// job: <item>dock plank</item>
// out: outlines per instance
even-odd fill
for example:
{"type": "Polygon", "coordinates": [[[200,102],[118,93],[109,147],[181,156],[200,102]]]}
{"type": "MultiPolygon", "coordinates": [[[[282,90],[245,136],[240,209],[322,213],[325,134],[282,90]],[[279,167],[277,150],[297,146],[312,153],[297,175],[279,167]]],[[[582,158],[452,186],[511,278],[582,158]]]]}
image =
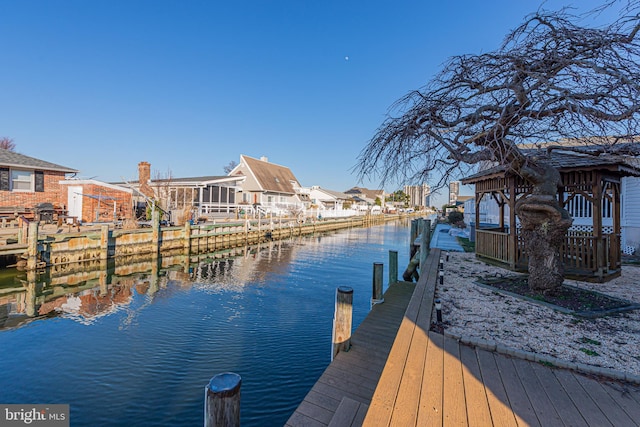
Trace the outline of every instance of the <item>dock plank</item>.
{"type": "Polygon", "coordinates": [[[516,418],[509,404],[509,400],[504,386],[501,380],[493,353],[478,348],[476,352],[484,384],[494,426],[513,426],[517,425],[516,418]]]}
{"type": "Polygon", "coordinates": [[[463,376],[468,423],[472,427],[484,427],[492,424],[491,415],[487,399],[486,392],[480,371],[475,350],[468,346],[464,345],[460,345],[460,359],[462,363],[463,376]]]}
{"type": "Polygon", "coordinates": [[[411,426],[416,424],[417,418],[417,409],[419,404],[425,360],[427,350],[428,340],[427,334],[423,330],[416,329],[411,344],[407,361],[402,377],[396,400],[395,405],[406,409],[402,411],[394,411],[392,414],[390,425],[399,426],[411,426]]]}
{"type": "Polygon", "coordinates": [[[559,369],[554,371],[554,374],[558,379],[563,388],[567,394],[588,424],[594,426],[610,426],[612,425],[582,386],[571,371],[559,369]]]}
{"type": "Polygon", "coordinates": [[[537,418],[541,425],[562,425],[562,421],[545,391],[543,386],[533,369],[532,362],[521,359],[514,358],[512,360],[518,375],[528,397],[530,403],[535,413],[537,418]]]}
{"type": "Polygon", "coordinates": [[[588,424],[565,391],[555,375],[553,370],[534,362],[531,366],[539,381],[542,389],[546,392],[550,402],[553,406],[561,419],[564,425],[579,427],[587,426],[588,424]]]}
{"type": "Polygon", "coordinates": [[[429,341],[426,359],[425,360],[425,374],[422,383],[422,391],[420,404],[418,410],[418,426],[442,426],[443,420],[443,388],[444,380],[443,376],[444,356],[444,336],[433,332],[429,332],[429,341]]]}
{"type": "Polygon", "coordinates": [[[468,426],[465,399],[465,392],[460,357],[459,342],[451,338],[445,337],[444,342],[443,367],[444,371],[443,410],[443,421],[446,426],[468,426]]]}
{"type": "Polygon", "coordinates": [[[617,403],[604,389],[599,382],[580,374],[575,374],[576,378],[611,423],[616,426],[632,426],[637,425],[617,403]]]}
{"type": "Polygon", "coordinates": [[[608,393],[629,416],[638,423],[640,419],[640,387],[624,384],[626,385],[610,382],[606,382],[601,384],[608,393]]]}
{"type": "Polygon", "coordinates": [[[505,356],[500,354],[495,354],[495,358],[499,373],[506,392],[509,404],[514,413],[519,424],[530,426],[540,426],[540,423],[536,415],[532,405],[518,376],[516,369],[511,358],[505,356]]]}

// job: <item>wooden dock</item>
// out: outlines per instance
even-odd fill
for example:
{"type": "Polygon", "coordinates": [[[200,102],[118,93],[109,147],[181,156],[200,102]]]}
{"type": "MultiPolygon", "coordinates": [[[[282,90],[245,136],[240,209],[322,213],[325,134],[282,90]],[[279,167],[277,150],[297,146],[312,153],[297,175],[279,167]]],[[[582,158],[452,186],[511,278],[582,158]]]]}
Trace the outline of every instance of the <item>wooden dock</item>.
{"type": "MultiPolygon", "coordinates": [[[[287,426],[640,426],[640,387],[602,377],[589,376],[461,344],[455,340],[434,332],[429,332],[440,252],[434,249],[427,261],[426,274],[421,275],[398,327],[398,319],[390,320],[388,329],[397,333],[389,352],[386,337],[380,339],[381,346],[378,352],[378,334],[370,329],[372,324],[385,325],[387,320],[380,317],[387,315],[376,307],[354,334],[354,351],[338,355],[289,420],[287,426]],[[361,360],[349,360],[350,365],[359,367],[357,370],[340,366],[351,352],[355,355],[356,347],[366,348],[361,360]],[[378,378],[375,373],[380,372],[379,357],[386,360],[378,378]],[[355,380],[347,375],[357,375],[368,380],[355,380]],[[371,383],[377,384],[371,394],[371,383]]],[[[393,295],[385,296],[385,304],[391,303],[393,295]]]]}
{"type": "MultiPolygon", "coordinates": [[[[390,286],[384,295],[385,303],[374,305],[371,312],[352,335],[350,351],[339,353],[307,395],[296,411],[287,422],[287,426],[328,426],[343,399],[347,402],[355,402],[357,407],[362,402],[370,402],[390,351],[407,306],[415,287],[415,283],[407,282],[399,282],[390,286]]],[[[360,410],[360,423],[364,416],[364,410],[360,410]]]]}

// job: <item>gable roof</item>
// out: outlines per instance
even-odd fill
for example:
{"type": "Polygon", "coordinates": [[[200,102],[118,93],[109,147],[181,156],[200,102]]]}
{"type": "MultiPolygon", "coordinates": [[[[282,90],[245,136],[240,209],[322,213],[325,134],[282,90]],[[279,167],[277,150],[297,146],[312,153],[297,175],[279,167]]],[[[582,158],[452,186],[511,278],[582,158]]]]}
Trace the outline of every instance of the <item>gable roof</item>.
{"type": "Polygon", "coordinates": [[[79,171],[74,169],[38,159],[9,150],[0,148],[0,166],[29,168],[54,171],[69,173],[76,173],[79,171]]]}
{"type": "Polygon", "coordinates": [[[256,159],[245,155],[241,155],[241,162],[244,162],[251,171],[262,190],[271,192],[282,193],[295,194],[294,184],[299,187],[299,182],[288,167],[275,164],[265,161],[256,159]]]}
{"type": "Polygon", "coordinates": [[[366,188],[358,187],[353,187],[343,193],[351,195],[357,195],[364,196],[365,198],[374,200],[377,198],[384,198],[385,193],[384,189],[372,190],[366,188]]]}

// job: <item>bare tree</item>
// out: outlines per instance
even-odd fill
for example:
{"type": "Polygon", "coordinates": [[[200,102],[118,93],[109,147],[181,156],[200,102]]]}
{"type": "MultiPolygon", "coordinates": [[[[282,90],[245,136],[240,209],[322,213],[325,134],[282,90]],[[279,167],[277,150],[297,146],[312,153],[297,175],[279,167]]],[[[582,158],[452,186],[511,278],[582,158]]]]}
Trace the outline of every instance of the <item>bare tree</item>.
{"type": "MultiPolygon", "coordinates": [[[[517,201],[516,212],[520,219],[529,258],[529,283],[533,290],[551,293],[563,283],[563,268],[559,255],[560,246],[572,219],[556,198],[561,176],[544,158],[531,155],[520,145],[570,138],[580,138],[585,141],[597,136],[614,145],[616,138],[601,138],[612,135],[630,137],[638,132],[640,105],[640,70],[637,34],[640,28],[639,5],[631,1],[624,4],[619,19],[608,25],[595,28],[578,25],[586,18],[571,15],[566,10],[551,12],[541,10],[530,16],[506,37],[504,44],[496,51],[478,55],[457,56],[450,59],[439,74],[422,89],[409,93],[392,106],[387,118],[358,157],[356,169],[361,177],[380,177],[383,182],[394,178],[404,181],[418,181],[436,177],[437,181],[432,188],[441,188],[453,173],[464,173],[482,161],[502,165],[507,173],[514,173],[525,179],[534,190],[517,201]]],[[[614,1],[602,7],[610,8],[620,4],[614,1]]]]}
{"type": "Polygon", "coordinates": [[[230,161],[225,167],[224,165],[224,171],[227,175],[228,174],[237,166],[237,163],[234,161],[230,161]]]}
{"type": "Polygon", "coordinates": [[[0,148],[5,149],[11,151],[15,151],[15,147],[16,147],[15,143],[12,138],[4,137],[0,137],[0,148]]]}

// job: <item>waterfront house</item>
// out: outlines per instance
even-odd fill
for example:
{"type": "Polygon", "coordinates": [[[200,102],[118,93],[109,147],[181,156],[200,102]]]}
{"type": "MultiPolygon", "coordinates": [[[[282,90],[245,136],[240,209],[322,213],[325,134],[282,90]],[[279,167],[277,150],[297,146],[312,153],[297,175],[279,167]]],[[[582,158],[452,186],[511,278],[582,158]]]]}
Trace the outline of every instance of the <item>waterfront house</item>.
{"type": "Polygon", "coordinates": [[[322,188],[319,186],[311,186],[309,196],[312,206],[318,207],[316,208],[340,211],[344,209],[345,203],[349,209],[353,201],[352,197],[345,193],[330,190],[322,188]]]}
{"type": "MultiPolygon", "coordinates": [[[[592,280],[607,280],[620,274],[621,262],[621,217],[623,196],[621,183],[628,177],[640,178],[640,169],[633,166],[623,157],[608,155],[596,155],[558,150],[551,151],[549,162],[560,171],[563,185],[559,190],[559,199],[575,221],[569,230],[562,251],[563,261],[567,275],[592,280]]],[[[468,206],[474,213],[473,223],[477,225],[475,229],[476,251],[477,256],[491,260],[511,269],[526,271],[527,261],[523,249],[523,242],[519,234],[518,220],[515,211],[515,204],[520,196],[530,191],[530,186],[520,177],[505,172],[503,166],[494,166],[462,180],[462,184],[475,184],[474,207],[468,206]]],[[[629,189],[628,185],[627,200],[640,186],[629,189]]],[[[640,207],[639,202],[631,202],[631,207],[640,207]]]]}
{"type": "Polygon", "coordinates": [[[269,162],[266,156],[258,159],[241,154],[239,164],[229,172],[229,177],[242,177],[246,178],[241,184],[240,198],[239,203],[243,205],[248,209],[252,208],[263,214],[288,215],[297,215],[306,209],[310,204],[309,189],[302,188],[298,180],[289,168],[269,162]]]}
{"type": "Polygon", "coordinates": [[[355,209],[366,210],[371,210],[375,206],[383,206],[385,203],[385,199],[386,195],[384,190],[379,189],[373,190],[360,187],[353,187],[350,189],[345,191],[344,194],[350,195],[355,204],[355,209]]]}
{"type": "Polygon", "coordinates": [[[179,224],[185,221],[208,217],[227,217],[237,215],[238,205],[237,194],[244,179],[242,176],[225,176],[167,177],[151,179],[150,163],[142,161],[138,165],[138,180],[125,183],[137,192],[134,201],[138,218],[144,217],[147,205],[151,203],[157,203],[167,214],[166,220],[179,224]]]}
{"type": "Polygon", "coordinates": [[[63,209],[66,202],[60,183],[68,174],[76,174],[78,170],[25,155],[9,150],[0,148],[0,214],[4,216],[13,217],[17,214],[33,217],[36,206],[43,203],[49,203],[58,208],[63,209]]]}

